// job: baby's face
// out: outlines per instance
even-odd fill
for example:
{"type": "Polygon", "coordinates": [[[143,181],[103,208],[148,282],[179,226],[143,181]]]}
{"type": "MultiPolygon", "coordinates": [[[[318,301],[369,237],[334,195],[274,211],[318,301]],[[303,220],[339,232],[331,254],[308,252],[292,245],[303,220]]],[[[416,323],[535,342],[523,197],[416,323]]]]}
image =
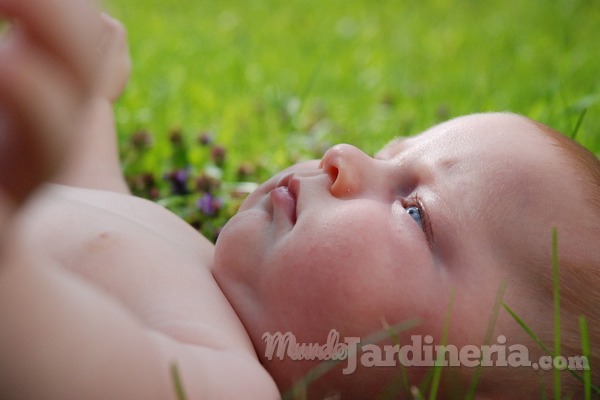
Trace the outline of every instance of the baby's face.
{"type": "MultiPolygon", "coordinates": [[[[237,215],[224,228],[217,244],[214,269],[215,277],[246,327],[260,357],[264,357],[265,343],[262,338],[264,332],[292,332],[299,343],[325,343],[330,330],[335,329],[343,337],[365,337],[383,328],[383,321],[392,324],[417,317],[422,323],[409,334],[432,335],[438,342],[453,290],[455,294],[448,343],[481,345],[501,282],[509,283],[503,300],[526,317],[537,313],[532,288],[536,273],[526,260],[549,260],[552,226],[571,226],[573,215],[565,206],[580,201],[571,170],[558,160],[556,147],[528,119],[506,114],[485,114],[459,118],[437,126],[417,136],[391,143],[373,157],[348,144],[332,147],[321,160],[296,165],[273,177],[248,197],[237,215]]],[[[313,364],[286,359],[264,362],[282,388],[313,364]]],[[[510,341],[518,329],[501,315],[494,335],[505,335],[510,341]]]]}

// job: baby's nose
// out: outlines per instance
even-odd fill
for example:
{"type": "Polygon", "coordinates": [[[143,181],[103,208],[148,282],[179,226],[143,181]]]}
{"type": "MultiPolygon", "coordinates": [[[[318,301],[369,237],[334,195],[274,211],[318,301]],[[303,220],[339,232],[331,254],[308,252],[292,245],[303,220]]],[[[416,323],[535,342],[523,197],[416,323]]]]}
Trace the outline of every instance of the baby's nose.
{"type": "Polygon", "coordinates": [[[320,166],[331,178],[333,182],[330,189],[332,194],[336,197],[341,198],[345,198],[357,196],[367,188],[369,184],[369,180],[375,160],[354,146],[347,144],[339,144],[329,149],[324,155],[321,161],[320,166]]]}

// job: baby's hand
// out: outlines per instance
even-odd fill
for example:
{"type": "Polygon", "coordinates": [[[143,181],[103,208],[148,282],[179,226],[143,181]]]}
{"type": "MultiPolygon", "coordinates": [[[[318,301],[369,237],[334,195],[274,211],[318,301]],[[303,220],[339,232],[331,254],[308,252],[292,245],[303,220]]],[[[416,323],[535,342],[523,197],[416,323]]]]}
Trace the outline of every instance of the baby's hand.
{"type": "MultiPolygon", "coordinates": [[[[36,186],[50,177],[57,169],[77,133],[89,102],[99,90],[106,91],[106,96],[114,96],[120,89],[117,83],[107,84],[105,65],[112,65],[111,61],[104,62],[101,47],[105,23],[89,0],[0,0],[0,14],[9,20],[12,26],[0,44],[0,198],[10,198],[17,202],[22,201],[36,186]]],[[[107,41],[109,50],[113,51],[113,39],[107,41]]]]}

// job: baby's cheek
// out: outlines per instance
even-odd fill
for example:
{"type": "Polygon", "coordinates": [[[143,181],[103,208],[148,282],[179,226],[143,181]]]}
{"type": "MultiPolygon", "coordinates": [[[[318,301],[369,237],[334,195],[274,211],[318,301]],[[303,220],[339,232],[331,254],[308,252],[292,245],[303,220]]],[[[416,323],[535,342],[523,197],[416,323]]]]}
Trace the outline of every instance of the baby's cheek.
{"type": "MultiPolygon", "coordinates": [[[[362,315],[370,314],[379,299],[376,295],[383,285],[388,285],[390,276],[380,271],[391,271],[387,261],[381,258],[381,252],[367,250],[375,244],[369,242],[371,238],[360,241],[345,241],[338,237],[331,240],[318,240],[314,237],[302,243],[302,249],[291,249],[281,254],[281,258],[276,262],[278,269],[277,273],[269,276],[272,281],[266,284],[273,289],[271,302],[282,306],[288,313],[295,313],[313,323],[332,329],[342,330],[348,321],[357,320],[362,315]]],[[[382,299],[389,303],[394,299],[382,299]]]]}
{"type": "Polygon", "coordinates": [[[357,260],[352,260],[351,248],[334,240],[317,240],[315,236],[292,246],[287,247],[270,260],[269,275],[265,276],[264,284],[273,288],[278,288],[280,299],[289,299],[293,308],[295,304],[304,305],[308,303],[322,303],[325,299],[343,297],[349,286],[348,284],[355,274],[354,270],[357,265],[357,260]]]}

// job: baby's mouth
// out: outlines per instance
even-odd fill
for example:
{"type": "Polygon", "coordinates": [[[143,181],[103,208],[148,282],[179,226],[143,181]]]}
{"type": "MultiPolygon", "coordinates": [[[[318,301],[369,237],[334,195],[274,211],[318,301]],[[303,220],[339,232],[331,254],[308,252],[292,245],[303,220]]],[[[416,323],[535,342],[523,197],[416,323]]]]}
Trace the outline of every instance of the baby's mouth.
{"type": "Polygon", "coordinates": [[[292,224],[295,224],[297,219],[297,197],[299,186],[299,181],[293,177],[293,173],[281,179],[275,188],[270,192],[274,207],[278,207],[282,209],[292,224]]]}

